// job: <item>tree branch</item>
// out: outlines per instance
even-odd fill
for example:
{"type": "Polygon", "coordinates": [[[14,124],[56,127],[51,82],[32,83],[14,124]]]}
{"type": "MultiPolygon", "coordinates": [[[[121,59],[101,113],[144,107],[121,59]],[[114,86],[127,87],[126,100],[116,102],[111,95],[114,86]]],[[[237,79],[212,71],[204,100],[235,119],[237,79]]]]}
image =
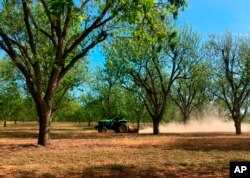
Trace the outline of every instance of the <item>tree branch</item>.
{"type": "Polygon", "coordinates": [[[51,35],[47,32],[41,28],[40,29],[37,23],[36,23],[32,15],[31,18],[32,22],[36,29],[49,38],[52,42],[55,48],[56,46],[56,42],[54,38],[53,33],[51,35]]]}
{"type": "Polygon", "coordinates": [[[2,30],[0,27],[0,35],[3,41],[0,41],[0,47],[9,55],[11,59],[15,64],[18,68],[23,74],[26,79],[26,82],[31,93],[35,98],[36,94],[36,93],[33,82],[31,81],[33,81],[30,70],[25,66],[22,63],[18,58],[18,57],[15,51],[12,46],[11,42],[8,37],[2,30]]]}
{"type": "Polygon", "coordinates": [[[29,44],[32,52],[35,57],[36,54],[36,47],[34,41],[33,35],[30,24],[29,19],[30,13],[29,9],[25,0],[22,0],[23,9],[24,15],[24,20],[25,24],[29,39],[29,44]]]}
{"type": "Polygon", "coordinates": [[[84,11],[83,10],[86,5],[90,0],[85,0],[82,4],[78,10],[80,11],[84,11]]]}
{"type": "Polygon", "coordinates": [[[108,18],[102,22],[101,21],[106,14],[108,10],[111,7],[109,6],[107,4],[101,13],[92,24],[92,25],[88,27],[88,28],[84,30],[80,37],[75,40],[71,46],[67,49],[65,51],[62,57],[64,59],[66,59],[69,54],[86,38],[93,30],[101,26],[102,25],[103,25],[115,17],[112,16],[108,18]]]}
{"type": "Polygon", "coordinates": [[[61,70],[60,75],[60,79],[72,68],[79,59],[84,57],[89,51],[91,49],[97,45],[99,43],[103,41],[107,38],[107,36],[106,32],[103,31],[98,35],[97,40],[93,41],[80,53],[73,58],[68,65],[61,70]]]}
{"type": "MultiPolygon", "coordinates": [[[[40,1],[42,4],[44,8],[46,14],[50,22],[51,26],[52,29],[55,29],[55,25],[53,21],[48,7],[46,2],[44,1],[46,0],[40,0],[40,1]]],[[[52,31],[53,33],[53,30],[51,30],[52,31]]]]}
{"type": "Polygon", "coordinates": [[[62,36],[65,38],[66,34],[67,35],[70,25],[72,10],[72,6],[69,6],[67,10],[67,13],[63,28],[62,36]]]}

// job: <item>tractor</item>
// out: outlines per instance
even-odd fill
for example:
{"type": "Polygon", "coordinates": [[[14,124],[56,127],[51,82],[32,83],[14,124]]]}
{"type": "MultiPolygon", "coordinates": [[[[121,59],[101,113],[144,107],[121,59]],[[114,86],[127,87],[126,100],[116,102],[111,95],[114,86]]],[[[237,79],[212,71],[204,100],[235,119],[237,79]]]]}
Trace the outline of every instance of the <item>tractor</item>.
{"type": "Polygon", "coordinates": [[[133,128],[127,124],[127,120],[119,118],[114,118],[116,119],[102,119],[99,121],[97,126],[95,126],[95,129],[97,129],[99,133],[106,133],[107,131],[107,129],[111,129],[115,131],[117,133],[138,133],[138,129],[133,128]]]}

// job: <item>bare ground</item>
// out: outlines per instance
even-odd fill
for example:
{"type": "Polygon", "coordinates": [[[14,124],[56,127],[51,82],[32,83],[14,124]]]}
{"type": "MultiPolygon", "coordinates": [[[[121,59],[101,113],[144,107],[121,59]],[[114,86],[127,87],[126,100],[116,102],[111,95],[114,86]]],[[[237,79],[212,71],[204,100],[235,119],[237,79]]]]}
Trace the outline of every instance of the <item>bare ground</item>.
{"type": "Polygon", "coordinates": [[[185,133],[177,134],[173,133],[161,134],[157,136],[149,134],[116,134],[110,131],[105,134],[99,134],[78,124],[66,123],[52,123],[53,130],[51,138],[51,143],[46,147],[36,145],[37,139],[37,123],[20,123],[16,125],[10,123],[7,128],[0,127],[0,178],[17,177],[47,177],[51,178],[56,177],[84,177],[88,178],[107,177],[130,177],[128,178],[145,177],[153,178],[170,177],[229,177],[229,161],[250,161],[250,133],[245,133],[241,136],[235,136],[234,133],[185,133]]]}

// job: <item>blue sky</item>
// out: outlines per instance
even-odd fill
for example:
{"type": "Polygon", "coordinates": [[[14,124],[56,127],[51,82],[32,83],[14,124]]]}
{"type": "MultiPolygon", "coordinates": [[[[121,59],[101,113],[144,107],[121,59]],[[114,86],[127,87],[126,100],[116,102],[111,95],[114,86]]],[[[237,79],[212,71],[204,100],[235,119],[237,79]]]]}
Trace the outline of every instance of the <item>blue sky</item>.
{"type": "Polygon", "coordinates": [[[188,0],[189,6],[185,11],[181,13],[179,17],[179,21],[184,22],[192,26],[194,30],[198,31],[200,34],[205,35],[212,33],[216,33],[221,34],[227,30],[231,30],[234,34],[242,33],[247,34],[245,33],[250,33],[250,0],[188,0]]]}

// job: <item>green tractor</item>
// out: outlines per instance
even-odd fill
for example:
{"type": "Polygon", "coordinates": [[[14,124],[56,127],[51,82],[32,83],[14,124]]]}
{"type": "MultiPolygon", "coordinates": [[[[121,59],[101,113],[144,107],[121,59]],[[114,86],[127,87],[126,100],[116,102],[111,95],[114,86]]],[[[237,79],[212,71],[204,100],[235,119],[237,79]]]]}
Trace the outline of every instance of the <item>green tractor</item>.
{"type": "Polygon", "coordinates": [[[129,126],[127,124],[127,120],[123,119],[116,118],[114,119],[103,119],[99,121],[97,126],[95,126],[95,129],[97,129],[99,133],[106,133],[107,131],[107,129],[111,129],[115,131],[117,133],[124,133],[128,132],[129,126]]]}

